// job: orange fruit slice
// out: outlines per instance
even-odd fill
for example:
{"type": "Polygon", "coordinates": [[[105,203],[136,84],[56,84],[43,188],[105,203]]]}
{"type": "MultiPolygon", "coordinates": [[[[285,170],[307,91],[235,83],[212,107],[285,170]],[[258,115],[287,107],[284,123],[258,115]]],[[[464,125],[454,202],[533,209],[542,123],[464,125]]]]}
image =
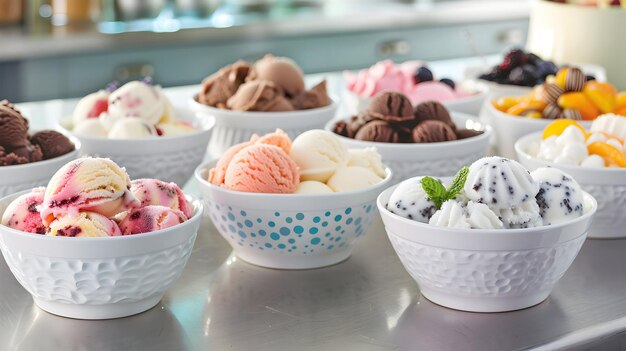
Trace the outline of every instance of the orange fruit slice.
{"type": "Polygon", "coordinates": [[[593,103],[597,107],[604,113],[608,113],[613,111],[617,104],[617,89],[612,85],[608,83],[599,82],[595,81],[588,81],[584,87],[583,92],[593,103]]]}
{"type": "Polygon", "coordinates": [[[626,107],[626,91],[625,91],[617,94],[616,100],[616,107],[618,108],[622,107],[626,107]]]}
{"type": "Polygon", "coordinates": [[[622,151],[611,145],[607,143],[603,142],[595,142],[588,145],[588,150],[589,154],[594,154],[602,157],[606,161],[608,165],[613,166],[622,167],[626,167],[626,157],[622,151]]]}
{"type": "Polygon", "coordinates": [[[566,128],[570,126],[574,126],[578,128],[586,135],[586,132],[584,128],[581,124],[574,120],[563,119],[559,119],[554,121],[545,127],[542,135],[542,139],[545,139],[551,136],[555,135],[557,136],[561,134],[566,128]]]}
{"type": "Polygon", "coordinates": [[[602,113],[585,94],[581,92],[572,92],[561,95],[558,99],[557,102],[560,107],[564,109],[576,109],[581,113],[583,120],[592,120],[598,117],[602,113]]]}
{"type": "Polygon", "coordinates": [[[503,97],[493,101],[493,104],[495,108],[503,112],[504,112],[511,107],[519,103],[521,98],[517,97],[503,97]]]}
{"type": "Polygon", "coordinates": [[[536,101],[524,101],[512,106],[506,110],[506,113],[514,115],[520,115],[528,111],[543,111],[546,105],[546,103],[542,101],[536,101]]]}

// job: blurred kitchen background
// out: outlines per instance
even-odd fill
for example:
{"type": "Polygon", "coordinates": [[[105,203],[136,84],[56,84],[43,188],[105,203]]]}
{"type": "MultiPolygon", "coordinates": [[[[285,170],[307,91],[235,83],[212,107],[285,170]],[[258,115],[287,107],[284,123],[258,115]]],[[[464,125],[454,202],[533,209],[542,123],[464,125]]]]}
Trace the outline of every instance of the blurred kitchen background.
{"type": "Polygon", "coordinates": [[[525,44],[530,4],[528,0],[420,0],[410,1],[338,0],[0,0],[0,97],[16,102],[81,96],[101,88],[113,80],[124,81],[151,75],[162,86],[197,84],[207,75],[240,58],[253,60],[268,52],[293,58],[308,73],[313,73],[363,68],[385,58],[401,61],[411,59],[434,60],[487,55],[501,52],[507,47],[525,44]]]}

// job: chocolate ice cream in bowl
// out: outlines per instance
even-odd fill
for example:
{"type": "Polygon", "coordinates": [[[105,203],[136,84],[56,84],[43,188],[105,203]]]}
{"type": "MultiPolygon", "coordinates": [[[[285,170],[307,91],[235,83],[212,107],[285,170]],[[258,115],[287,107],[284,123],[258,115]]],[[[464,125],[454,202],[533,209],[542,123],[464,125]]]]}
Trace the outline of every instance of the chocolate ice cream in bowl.
{"type": "Polygon", "coordinates": [[[353,150],[346,147],[337,135],[323,130],[312,130],[302,133],[292,141],[282,129],[262,136],[255,135],[248,141],[231,147],[216,161],[207,162],[197,168],[196,175],[207,210],[217,230],[232,247],[234,254],[245,261],[258,266],[280,269],[309,269],[327,266],[347,260],[361,236],[366,234],[376,214],[375,198],[390,182],[392,173],[382,162],[380,155],[373,149],[353,150]]]}
{"type": "Polygon", "coordinates": [[[338,106],[327,94],[326,81],[321,81],[311,88],[306,88],[302,69],[290,58],[267,55],[253,64],[242,61],[238,61],[221,69],[204,80],[199,92],[189,101],[191,108],[200,116],[207,116],[215,118],[215,125],[209,147],[210,156],[218,157],[230,147],[248,140],[255,133],[263,134],[272,132],[276,128],[282,129],[292,138],[310,129],[323,128],[326,122],[333,118],[338,106]]]}
{"type": "Polygon", "coordinates": [[[133,178],[156,178],[177,183],[182,186],[192,177],[194,169],[204,158],[214,122],[210,117],[196,116],[188,107],[172,105],[169,98],[159,85],[153,85],[150,78],[139,81],[132,81],[120,86],[112,84],[105,89],[88,95],[79,100],[77,104],[69,104],[62,106],[60,125],[82,142],[81,155],[110,158],[124,167],[133,178]]]}
{"type": "Polygon", "coordinates": [[[530,172],[516,161],[500,157],[485,157],[458,171],[455,177],[442,178],[427,176],[413,177],[384,191],[377,199],[377,205],[390,241],[404,267],[417,283],[423,296],[435,303],[453,309],[476,312],[503,312],[531,307],[545,300],[555,285],[571,265],[585,241],[592,218],[599,207],[595,199],[583,190],[572,176],[558,169],[543,167],[530,172]]]}
{"type": "Polygon", "coordinates": [[[594,218],[589,234],[589,238],[626,238],[626,216],[624,216],[624,206],[626,199],[626,149],[624,141],[626,137],[626,117],[613,114],[604,114],[593,121],[590,128],[583,127],[579,122],[571,120],[557,120],[550,123],[543,131],[529,134],[519,139],[515,144],[518,159],[523,165],[532,170],[541,167],[553,167],[563,170],[575,178],[583,188],[597,199],[599,211],[594,218]]]}
{"type": "Polygon", "coordinates": [[[383,92],[375,97],[366,109],[347,119],[330,121],[325,128],[340,136],[342,141],[351,148],[364,148],[373,147],[380,153],[387,164],[394,172],[394,181],[397,182],[415,174],[431,174],[439,176],[450,176],[460,167],[486,154],[492,129],[471,116],[457,112],[451,112],[439,102],[429,101],[413,106],[410,100],[404,94],[393,92],[383,92]]]}
{"type": "Polygon", "coordinates": [[[81,144],[78,139],[53,130],[46,130],[34,131],[30,130],[28,121],[21,113],[18,108],[6,100],[2,100],[0,104],[0,180],[0,197],[4,196],[23,190],[47,184],[51,176],[64,164],[78,157],[81,144]]]}
{"type": "Polygon", "coordinates": [[[18,282],[31,294],[36,305],[47,312],[66,317],[82,319],[106,319],[123,317],[143,312],[155,306],[181,274],[192,251],[203,212],[202,203],[185,194],[176,184],[153,179],[130,179],[124,169],[108,158],[79,158],[61,166],[45,186],[17,193],[0,199],[0,249],[8,266],[18,282]]]}

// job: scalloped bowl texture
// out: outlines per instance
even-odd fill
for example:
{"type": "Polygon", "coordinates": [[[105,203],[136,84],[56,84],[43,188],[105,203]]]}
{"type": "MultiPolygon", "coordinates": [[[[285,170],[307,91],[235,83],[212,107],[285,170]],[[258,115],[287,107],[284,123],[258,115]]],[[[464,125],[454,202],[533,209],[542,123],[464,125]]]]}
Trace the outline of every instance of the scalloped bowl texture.
{"type": "MultiPolygon", "coordinates": [[[[194,215],[188,221],[173,227],[149,233],[118,237],[86,238],[53,237],[22,232],[0,225],[0,248],[11,271],[17,280],[33,297],[36,304],[45,311],[61,316],[82,319],[106,319],[123,317],[143,312],[155,306],[161,299],[168,288],[173,285],[182,272],[191,253],[202,216],[203,208],[202,204],[188,196],[188,200],[194,205],[194,215]]],[[[0,199],[0,216],[11,202],[23,192],[0,199]]]]}
{"type": "Polygon", "coordinates": [[[309,269],[332,265],[346,260],[350,255],[354,246],[360,237],[366,233],[376,213],[375,198],[388,184],[392,176],[391,171],[387,169],[387,177],[379,183],[366,189],[350,192],[314,195],[284,194],[263,194],[232,191],[212,184],[207,181],[208,170],[214,166],[217,161],[212,161],[197,167],[196,178],[199,183],[205,206],[216,228],[232,247],[235,254],[244,261],[260,266],[279,269],[309,269]]]}
{"type": "Polygon", "coordinates": [[[568,269],[584,243],[591,220],[597,208],[597,203],[591,195],[585,193],[586,212],[583,216],[564,224],[525,229],[471,230],[440,227],[403,218],[388,211],[385,207],[395,186],[384,191],[376,201],[388,236],[405,269],[417,283],[423,296],[435,303],[453,309],[476,312],[501,312],[522,309],[538,304],[548,297],[553,287],[568,269]]]}
{"type": "MultiPolygon", "coordinates": [[[[453,176],[461,167],[469,165],[486,154],[492,134],[491,127],[475,120],[472,116],[456,112],[451,112],[452,118],[457,125],[469,129],[484,131],[481,135],[461,140],[455,141],[432,143],[389,143],[364,141],[338,136],[347,148],[356,148],[375,147],[381,155],[384,162],[394,173],[393,182],[398,182],[418,174],[429,174],[433,176],[453,176]]],[[[326,129],[332,132],[335,120],[326,124],[326,129]]]]}
{"type": "MultiPolygon", "coordinates": [[[[195,167],[203,161],[206,152],[214,122],[211,118],[203,117],[195,117],[193,112],[188,109],[176,107],[177,114],[181,120],[191,122],[198,131],[194,133],[179,136],[167,137],[132,139],[113,139],[81,136],[74,134],[82,143],[81,156],[88,156],[109,158],[125,168],[131,179],[150,178],[156,178],[182,186],[192,177],[195,167]]],[[[69,133],[73,133],[62,126],[69,133]]]]}
{"type": "Polygon", "coordinates": [[[76,138],[66,134],[70,140],[75,146],[75,150],[61,156],[47,160],[40,161],[26,164],[9,166],[0,166],[0,198],[24,190],[47,185],[50,179],[62,166],[78,157],[81,150],[81,142],[76,138]]]}
{"type": "Polygon", "coordinates": [[[323,128],[326,123],[334,117],[338,106],[333,100],[330,105],[324,107],[306,110],[281,112],[236,111],[216,108],[199,103],[193,98],[189,98],[189,107],[199,116],[211,117],[215,119],[215,124],[209,146],[209,155],[215,158],[221,156],[229,147],[249,140],[253,134],[262,135],[273,132],[278,128],[286,132],[292,139],[307,130],[323,128]]]}
{"type": "Polygon", "coordinates": [[[590,193],[598,201],[598,210],[589,231],[589,238],[599,238],[610,239],[626,237],[626,216],[624,215],[626,207],[626,168],[588,168],[577,166],[562,165],[539,159],[530,155],[527,151],[532,147],[538,147],[541,140],[541,133],[534,133],[523,137],[516,142],[515,148],[519,162],[530,170],[546,166],[558,168],[574,177],[584,190],[590,193]]]}

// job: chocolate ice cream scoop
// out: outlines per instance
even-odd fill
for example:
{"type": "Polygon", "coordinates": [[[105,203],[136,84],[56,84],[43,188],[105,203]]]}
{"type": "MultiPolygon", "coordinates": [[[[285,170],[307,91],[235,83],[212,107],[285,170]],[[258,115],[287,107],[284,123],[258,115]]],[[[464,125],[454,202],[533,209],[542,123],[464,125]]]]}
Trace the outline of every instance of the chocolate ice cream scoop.
{"type": "Polygon", "coordinates": [[[0,103],[0,145],[8,149],[27,145],[29,143],[28,138],[28,130],[29,126],[28,122],[15,107],[6,100],[2,100],[0,103]]]}
{"type": "Polygon", "coordinates": [[[457,140],[462,139],[464,139],[472,137],[477,136],[483,133],[482,131],[479,131],[471,129],[456,129],[456,138],[457,140]]]}
{"type": "Polygon", "coordinates": [[[454,130],[450,126],[443,122],[435,120],[428,120],[421,123],[416,127],[414,128],[412,133],[414,142],[419,143],[441,142],[446,141],[456,140],[456,136],[454,130]]]}
{"type": "Polygon", "coordinates": [[[295,109],[300,110],[310,109],[322,107],[329,105],[330,100],[327,94],[326,81],[324,80],[318,84],[311,89],[303,92],[295,96],[291,101],[295,109]]]}
{"type": "Polygon", "coordinates": [[[240,60],[231,65],[225,66],[217,72],[208,77],[203,81],[201,90],[197,97],[198,102],[215,107],[224,108],[228,99],[234,95],[240,86],[249,80],[255,79],[256,75],[252,67],[244,61],[240,60]]]}
{"type": "Polygon", "coordinates": [[[29,161],[27,158],[21,157],[11,152],[7,152],[1,145],[0,147],[0,166],[8,166],[28,163],[29,161]]]}
{"type": "Polygon", "coordinates": [[[294,97],[305,91],[304,79],[304,75],[300,67],[291,59],[284,57],[274,57],[270,53],[255,63],[255,69],[259,80],[268,80],[272,82],[278,87],[283,90],[288,97],[294,97]]]}
{"type": "Polygon", "coordinates": [[[375,96],[365,111],[379,119],[391,123],[405,123],[414,120],[413,109],[411,102],[405,95],[394,92],[385,92],[375,96]]]}
{"type": "Polygon", "coordinates": [[[454,130],[456,126],[452,120],[450,115],[446,107],[440,103],[435,101],[428,101],[420,103],[416,106],[415,111],[415,117],[420,123],[426,121],[431,120],[440,121],[446,124],[454,130]]]}
{"type": "Polygon", "coordinates": [[[355,139],[366,141],[381,142],[395,143],[399,142],[399,135],[397,131],[391,126],[387,122],[379,120],[375,120],[369,122],[360,128],[356,134],[355,139]]]}
{"type": "Polygon", "coordinates": [[[268,112],[291,111],[294,109],[290,102],[283,96],[280,90],[275,84],[270,81],[264,80],[255,80],[246,83],[240,86],[235,95],[228,99],[227,103],[227,107],[233,110],[244,111],[261,111],[268,112]]]}
{"type": "Polygon", "coordinates": [[[33,145],[29,143],[29,144],[12,149],[11,153],[15,154],[20,159],[21,163],[27,163],[41,161],[43,158],[43,154],[41,148],[37,145],[33,145]]]}
{"type": "Polygon", "coordinates": [[[31,143],[41,148],[41,152],[43,153],[43,158],[46,160],[64,155],[74,150],[75,146],[64,134],[51,130],[46,130],[35,133],[31,138],[31,143]]]}

